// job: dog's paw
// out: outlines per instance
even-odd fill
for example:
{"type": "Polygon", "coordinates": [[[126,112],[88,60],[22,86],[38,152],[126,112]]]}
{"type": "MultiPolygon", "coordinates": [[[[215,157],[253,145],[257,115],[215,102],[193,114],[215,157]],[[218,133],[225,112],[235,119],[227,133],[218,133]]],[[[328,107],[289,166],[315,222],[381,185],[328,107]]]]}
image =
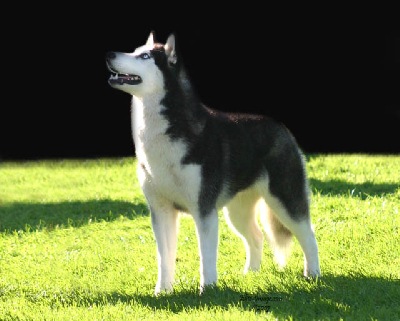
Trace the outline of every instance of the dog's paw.
{"type": "Polygon", "coordinates": [[[173,288],[172,284],[161,286],[157,284],[157,286],[155,288],[154,295],[157,296],[161,295],[162,294],[168,294],[173,292],[173,288]]]}
{"type": "Polygon", "coordinates": [[[318,282],[321,278],[321,273],[319,269],[318,269],[314,271],[304,271],[303,275],[306,280],[311,282],[315,282],[318,283],[318,282]]]}
{"type": "Polygon", "coordinates": [[[312,278],[316,279],[314,278],[320,278],[321,276],[321,272],[319,268],[318,268],[314,270],[308,270],[310,269],[304,270],[304,277],[307,278],[314,279],[312,278]]]}
{"type": "Polygon", "coordinates": [[[202,285],[200,287],[200,295],[203,295],[216,289],[217,289],[217,287],[216,283],[210,283],[212,284],[202,285]]]}

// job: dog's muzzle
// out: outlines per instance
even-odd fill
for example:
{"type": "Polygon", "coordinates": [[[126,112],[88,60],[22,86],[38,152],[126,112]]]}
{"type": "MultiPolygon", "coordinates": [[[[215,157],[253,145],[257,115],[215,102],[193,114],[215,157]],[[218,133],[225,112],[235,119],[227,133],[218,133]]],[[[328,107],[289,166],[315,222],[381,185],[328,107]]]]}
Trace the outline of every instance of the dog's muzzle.
{"type": "Polygon", "coordinates": [[[112,73],[108,81],[110,85],[124,85],[122,84],[135,85],[139,84],[142,82],[142,78],[140,76],[131,74],[120,73],[114,68],[112,60],[116,59],[117,55],[115,52],[107,52],[106,57],[106,63],[109,71],[112,73]]]}

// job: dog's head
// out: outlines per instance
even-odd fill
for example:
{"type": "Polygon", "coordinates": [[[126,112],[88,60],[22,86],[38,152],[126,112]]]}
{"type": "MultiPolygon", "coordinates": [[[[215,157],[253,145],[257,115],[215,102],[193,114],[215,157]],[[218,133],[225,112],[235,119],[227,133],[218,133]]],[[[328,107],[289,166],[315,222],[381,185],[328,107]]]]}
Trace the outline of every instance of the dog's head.
{"type": "Polygon", "coordinates": [[[151,32],[145,45],[137,48],[133,53],[109,52],[106,55],[106,63],[108,68],[112,73],[108,82],[112,87],[123,91],[135,96],[140,97],[150,94],[163,89],[165,73],[176,72],[177,66],[177,56],[175,42],[175,37],[172,33],[168,38],[165,44],[156,43],[154,40],[154,33],[151,32]]]}

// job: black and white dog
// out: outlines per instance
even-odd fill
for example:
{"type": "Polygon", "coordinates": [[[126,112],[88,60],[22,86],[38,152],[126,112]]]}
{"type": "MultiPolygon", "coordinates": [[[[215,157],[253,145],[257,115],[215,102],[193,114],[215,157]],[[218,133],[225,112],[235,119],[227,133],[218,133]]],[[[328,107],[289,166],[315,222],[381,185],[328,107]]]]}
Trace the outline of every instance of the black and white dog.
{"type": "Polygon", "coordinates": [[[222,207],[229,224],[237,235],[241,236],[246,249],[246,260],[244,272],[260,269],[263,245],[263,233],[258,224],[259,217],[278,264],[284,266],[293,234],[299,242],[304,253],[304,275],[308,277],[320,276],[318,248],[312,227],[309,210],[309,192],[304,157],[294,138],[285,126],[267,117],[255,115],[223,113],[206,107],[201,102],[189,79],[176,46],[175,36],[171,34],[164,45],[156,42],[151,32],[145,45],[139,47],[132,53],[108,52],[106,58],[108,68],[112,73],[108,81],[111,86],[132,95],[132,129],[138,163],[137,175],[151,212],[152,225],[157,243],[158,257],[158,279],[154,293],[173,290],[177,243],[177,224],[179,212],[190,213],[195,221],[200,255],[200,291],[217,282],[218,210],[222,207]]]}

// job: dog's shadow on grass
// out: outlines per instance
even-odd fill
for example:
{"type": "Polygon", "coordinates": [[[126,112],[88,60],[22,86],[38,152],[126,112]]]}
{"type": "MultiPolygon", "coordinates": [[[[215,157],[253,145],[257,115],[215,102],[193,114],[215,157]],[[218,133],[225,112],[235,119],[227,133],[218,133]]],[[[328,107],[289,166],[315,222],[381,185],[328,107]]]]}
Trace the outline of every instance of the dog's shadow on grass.
{"type": "Polygon", "coordinates": [[[388,194],[392,194],[396,192],[396,190],[400,188],[400,184],[380,183],[367,182],[358,184],[339,180],[321,180],[310,178],[310,184],[311,190],[315,193],[319,193],[323,195],[340,196],[351,196],[358,197],[365,200],[369,196],[380,196],[388,194]]]}
{"type": "Polygon", "coordinates": [[[385,319],[390,316],[400,315],[400,306],[398,305],[400,280],[393,278],[388,279],[360,276],[331,276],[327,275],[310,286],[304,281],[304,287],[300,289],[298,284],[281,292],[263,292],[261,288],[254,293],[245,293],[230,289],[225,286],[208,289],[203,295],[199,295],[197,290],[178,290],[177,293],[166,294],[156,297],[152,295],[143,295],[139,294],[122,296],[118,293],[110,296],[111,301],[142,305],[155,311],[160,310],[165,310],[175,313],[180,313],[193,310],[226,310],[235,309],[239,311],[251,311],[257,313],[271,313],[279,319],[286,319],[290,317],[294,320],[301,320],[353,318],[358,315],[367,319],[385,319]]]}
{"type": "Polygon", "coordinates": [[[9,232],[21,230],[27,232],[37,230],[43,228],[50,230],[57,227],[70,227],[68,226],[79,227],[97,221],[114,221],[122,216],[131,219],[140,216],[149,216],[148,206],[143,201],[135,201],[131,202],[110,200],[104,200],[74,201],[68,201],[53,203],[28,203],[20,202],[0,206],[0,232],[9,232]]]}

